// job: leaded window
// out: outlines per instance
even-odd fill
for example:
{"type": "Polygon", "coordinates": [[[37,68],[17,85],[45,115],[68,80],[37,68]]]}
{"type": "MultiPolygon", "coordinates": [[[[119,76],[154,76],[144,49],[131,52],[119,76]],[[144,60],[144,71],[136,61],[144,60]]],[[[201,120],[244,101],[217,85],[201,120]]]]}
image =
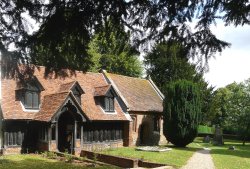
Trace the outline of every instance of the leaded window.
{"type": "Polygon", "coordinates": [[[38,109],[39,107],[39,93],[35,91],[27,91],[26,90],[25,95],[23,102],[25,108],[30,109],[38,109]]]}
{"type": "Polygon", "coordinates": [[[111,125],[104,124],[100,124],[92,125],[94,124],[85,125],[83,128],[83,141],[84,143],[101,142],[106,142],[115,141],[123,139],[123,134],[122,129],[123,131],[123,125],[116,123],[110,126],[111,125]]]}
{"type": "Polygon", "coordinates": [[[114,97],[104,97],[103,104],[102,102],[103,107],[106,112],[114,112],[114,97]]]}
{"type": "Polygon", "coordinates": [[[4,132],[4,137],[5,145],[8,146],[21,146],[24,139],[24,133],[20,131],[16,131],[18,132],[4,132]]]}

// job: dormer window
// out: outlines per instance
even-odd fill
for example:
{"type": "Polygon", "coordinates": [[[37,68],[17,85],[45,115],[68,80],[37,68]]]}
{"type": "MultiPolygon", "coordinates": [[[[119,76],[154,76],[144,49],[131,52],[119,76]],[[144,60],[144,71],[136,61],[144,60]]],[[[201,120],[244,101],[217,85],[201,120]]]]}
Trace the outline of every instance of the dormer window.
{"type": "Polygon", "coordinates": [[[73,94],[80,105],[81,105],[81,96],[82,94],[77,87],[76,87],[72,89],[73,94]]]}
{"type": "Polygon", "coordinates": [[[81,105],[81,95],[85,93],[84,92],[82,88],[77,81],[73,81],[68,83],[62,84],[61,83],[59,90],[60,92],[67,91],[67,92],[71,91],[78,103],[81,105]]]}
{"type": "Polygon", "coordinates": [[[33,77],[22,81],[17,84],[16,97],[17,100],[21,101],[21,102],[25,109],[39,109],[40,101],[40,94],[43,89],[44,91],[44,89],[37,79],[36,77],[33,77]]]}
{"type": "Polygon", "coordinates": [[[33,91],[27,91],[26,90],[25,95],[23,102],[23,106],[24,105],[26,109],[39,109],[40,99],[39,100],[40,93],[33,91]]]}
{"type": "Polygon", "coordinates": [[[103,107],[106,112],[113,112],[114,110],[114,97],[104,97],[104,100],[102,104],[103,104],[103,107]]]}
{"type": "Polygon", "coordinates": [[[94,94],[96,98],[97,99],[99,104],[105,112],[115,112],[115,107],[114,102],[115,98],[117,95],[115,91],[111,85],[107,85],[105,86],[95,87],[95,92],[94,94]]]}

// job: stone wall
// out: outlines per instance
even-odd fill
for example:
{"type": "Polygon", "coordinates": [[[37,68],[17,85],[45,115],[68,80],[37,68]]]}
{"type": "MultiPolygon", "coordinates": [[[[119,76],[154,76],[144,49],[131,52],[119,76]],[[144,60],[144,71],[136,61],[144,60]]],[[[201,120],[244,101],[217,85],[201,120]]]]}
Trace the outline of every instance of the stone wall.
{"type": "Polygon", "coordinates": [[[23,151],[22,150],[21,146],[18,146],[14,147],[10,147],[4,148],[3,153],[4,155],[13,154],[19,154],[23,151]]]}
{"type": "Polygon", "coordinates": [[[116,140],[118,141],[104,142],[90,143],[88,144],[84,143],[82,149],[82,150],[95,151],[100,151],[104,149],[113,148],[123,147],[123,140],[116,140]]]}
{"type": "Polygon", "coordinates": [[[56,140],[51,140],[50,145],[50,151],[57,151],[57,149],[56,140]]]}

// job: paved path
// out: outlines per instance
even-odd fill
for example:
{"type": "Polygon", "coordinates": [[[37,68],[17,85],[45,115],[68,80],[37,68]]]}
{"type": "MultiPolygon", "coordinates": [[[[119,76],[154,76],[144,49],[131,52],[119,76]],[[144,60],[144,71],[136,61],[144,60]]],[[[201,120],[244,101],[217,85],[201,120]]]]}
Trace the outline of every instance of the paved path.
{"type": "Polygon", "coordinates": [[[180,169],[215,169],[215,168],[212,158],[210,154],[210,150],[206,149],[202,149],[204,150],[200,150],[194,153],[192,157],[188,160],[187,164],[180,169]]]}

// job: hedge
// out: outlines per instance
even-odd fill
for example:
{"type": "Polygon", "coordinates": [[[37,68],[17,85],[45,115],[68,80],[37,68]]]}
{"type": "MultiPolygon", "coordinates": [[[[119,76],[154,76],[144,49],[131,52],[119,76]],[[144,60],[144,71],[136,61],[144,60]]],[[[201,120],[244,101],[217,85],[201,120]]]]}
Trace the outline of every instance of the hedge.
{"type": "Polygon", "coordinates": [[[203,125],[199,125],[198,128],[198,134],[214,134],[215,130],[215,128],[214,127],[210,127],[203,125]]]}

